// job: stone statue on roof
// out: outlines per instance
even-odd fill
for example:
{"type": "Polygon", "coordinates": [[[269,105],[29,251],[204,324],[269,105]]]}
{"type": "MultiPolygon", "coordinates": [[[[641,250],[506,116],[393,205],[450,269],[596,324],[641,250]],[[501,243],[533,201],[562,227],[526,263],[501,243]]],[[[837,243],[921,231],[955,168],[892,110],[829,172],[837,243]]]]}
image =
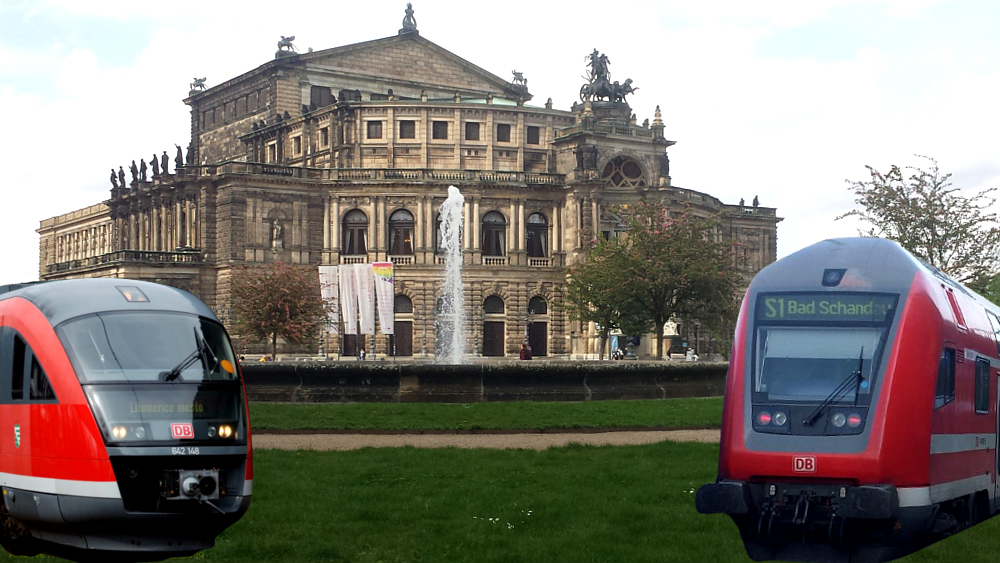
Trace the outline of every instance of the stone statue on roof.
{"type": "Polygon", "coordinates": [[[609,69],[610,61],[606,54],[600,53],[596,48],[585,59],[589,68],[587,76],[583,77],[588,81],[581,87],[580,94],[581,101],[606,99],[611,102],[624,103],[626,95],[633,93],[637,88],[632,86],[632,79],[626,79],[625,83],[611,82],[609,69]]]}
{"type": "Polygon", "coordinates": [[[281,40],[277,44],[279,53],[283,51],[289,52],[298,52],[292,42],[295,40],[295,36],[281,36],[281,40]]]}
{"type": "Polygon", "coordinates": [[[414,11],[412,8],[412,3],[408,2],[405,12],[405,16],[402,23],[403,28],[399,30],[400,33],[417,32],[417,24],[413,15],[414,11]]]}

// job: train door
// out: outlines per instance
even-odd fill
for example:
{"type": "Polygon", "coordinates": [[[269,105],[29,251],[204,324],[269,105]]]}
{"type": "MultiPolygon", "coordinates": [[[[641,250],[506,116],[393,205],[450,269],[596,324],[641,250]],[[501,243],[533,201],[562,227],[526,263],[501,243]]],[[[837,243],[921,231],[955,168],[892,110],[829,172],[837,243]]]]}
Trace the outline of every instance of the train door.
{"type": "Polygon", "coordinates": [[[994,445],[994,453],[995,457],[994,466],[994,479],[993,512],[1000,510],[1000,370],[998,370],[996,380],[997,380],[996,391],[995,415],[996,419],[996,441],[994,445]]]}

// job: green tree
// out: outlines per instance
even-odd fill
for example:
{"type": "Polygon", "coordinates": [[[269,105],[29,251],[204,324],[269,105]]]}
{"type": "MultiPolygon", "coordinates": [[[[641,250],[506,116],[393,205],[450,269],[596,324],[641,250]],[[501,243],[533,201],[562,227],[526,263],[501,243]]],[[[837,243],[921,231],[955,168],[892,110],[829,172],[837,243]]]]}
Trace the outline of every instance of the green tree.
{"type": "Polygon", "coordinates": [[[604,360],[605,347],[611,332],[620,328],[625,297],[624,289],[615,262],[621,257],[617,247],[617,239],[610,240],[598,239],[589,247],[583,260],[573,265],[568,272],[569,276],[563,293],[562,306],[568,313],[571,319],[586,322],[593,322],[598,325],[600,342],[599,359],[604,360]]]}
{"type": "Polygon", "coordinates": [[[868,231],[859,230],[860,235],[892,239],[919,258],[965,284],[985,286],[1000,267],[1000,230],[997,225],[997,214],[988,211],[995,201],[990,195],[996,188],[987,189],[969,197],[950,184],[951,174],[942,174],[935,159],[921,156],[930,163],[926,169],[911,167],[901,168],[894,164],[886,174],[867,166],[871,178],[863,181],[847,181],[859,207],[835,218],[856,217],[872,225],[868,231]]]}
{"type": "Polygon", "coordinates": [[[625,213],[629,230],[621,247],[624,255],[618,265],[618,274],[624,282],[629,300],[628,310],[633,317],[626,323],[636,328],[652,329],[656,336],[656,356],[663,359],[663,330],[666,323],[675,317],[689,322],[697,320],[705,327],[717,333],[727,330],[735,319],[738,310],[737,302],[740,277],[734,266],[735,242],[723,241],[716,236],[716,220],[696,217],[687,210],[674,218],[662,204],[642,202],[627,209],[625,213]]]}
{"type": "Polygon", "coordinates": [[[328,309],[321,297],[318,274],[314,268],[290,266],[282,262],[275,262],[272,266],[264,268],[241,267],[234,270],[231,280],[231,291],[236,329],[241,335],[270,341],[272,358],[276,353],[278,337],[296,344],[304,342],[309,336],[314,335],[319,324],[324,321],[328,309]]]}
{"type": "Polygon", "coordinates": [[[663,328],[674,317],[692,321],[697,320],[705,327],[719,334],[728,329],[735,318],[740,277],[734,266],[734,243],[716,240],[715,221],[696,217],[687,211],[673,218],[661,203],[642,203],[624,206],[616,211],[627,226],[627,233],[617,240],[595,241],[582,263],[571,268],[565,300],[573,318],[600,323],[602,348],[611,330],[617,327],[630,334],[642,334],[652,330],[656,335],[656,357],[663,358],[663,328]]]}

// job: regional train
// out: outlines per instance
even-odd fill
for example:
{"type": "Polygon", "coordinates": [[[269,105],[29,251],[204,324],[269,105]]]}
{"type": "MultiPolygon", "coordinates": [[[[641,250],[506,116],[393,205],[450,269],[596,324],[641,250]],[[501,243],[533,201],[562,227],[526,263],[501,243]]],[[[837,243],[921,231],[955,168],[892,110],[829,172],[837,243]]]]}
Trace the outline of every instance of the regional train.
{"type": "Polygon", "coordinates": [[[120,279],[80,279],[0,287],[0,544],[14,556],[47,553],[75,560],[151,561],[189,555],[213,546],[217,535],[238,520],[249,508],[253,481],[252,456],[246,396],[238,364],[226,331],[208,307],[190,293],[158,284],[120,279]]]}
{"type": "Polygon", "coordinates": [[[824,240],[763,268],[751,283],[741,306],[726,385],[717,482],[699,487],[695,507],[704,514],[728,514],[736,524],[749,556],[755,560],[818,561],[887,561],[916,550],[988,518],[998,511],[998,369],[1000,365],[1000,309],[891,241],[871,237],[824,240]]]}

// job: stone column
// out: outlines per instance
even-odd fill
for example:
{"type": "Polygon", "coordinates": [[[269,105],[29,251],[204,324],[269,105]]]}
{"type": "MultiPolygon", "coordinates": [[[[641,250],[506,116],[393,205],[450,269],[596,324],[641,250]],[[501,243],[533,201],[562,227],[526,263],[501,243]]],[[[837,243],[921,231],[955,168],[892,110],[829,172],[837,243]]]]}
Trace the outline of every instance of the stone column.
{"type": "Polygon", "coordinates": [[[340,220],[340,206],[339,197],[335,196],[332,201],[332,212],[331,219],[333,224],[332,226],[331,241],[332,245],[331,248],[338,249],[340,248],[340,235],[341,229],[340,220]]]}
{"type": "Polygon", "coordinates": [[[591,198],[592,210],[592,236],[595,237],[600,236],[600,213],[599,209],[600,205],[596,197],[591,198]]]}
{"type": "Polygon", "coordinates": [[[471,241],[472,248],[481,251],[481,233],[480,204],[480,199],[478,196],[473,198],[472,222],[471,241]]]}
{"type": "MultiPolygon", "coordinates": [[[[325,197],[323,201],[324,202],[323,221],[323,250],[326,251],[330,248],[330,219],[331,203],[329,197],[325,197]]],[[[324,264],[327,260],[323,260],[324,264]]]]}
{"type": "Polygon", "coordinates": [[[518,251],[525,251],[526,247],[525,246],[525,202],[523,199],[517,201],[518,212],[517,239],[518,246],[517,247],[518,251]]]}
{"type": "Polygon", "coordinates": [[[561,236],[559,216],[559,210],[560,210],[558,202],[555,202],[552,207],[551,226],[551,234],[549,242],[550,252],[550,256],[554,257],[555,253],[561,251],[561,236]]]}
{"type": "Polygon", "coordinates": [[[467,250],[472,248],[471,236],[472,231],[471,226],[472,215],[471,210],[471,200],[466,199],[463,206],[464,226],[463,231],[464,237],[463,244],[463,248],[467,250]]]}

